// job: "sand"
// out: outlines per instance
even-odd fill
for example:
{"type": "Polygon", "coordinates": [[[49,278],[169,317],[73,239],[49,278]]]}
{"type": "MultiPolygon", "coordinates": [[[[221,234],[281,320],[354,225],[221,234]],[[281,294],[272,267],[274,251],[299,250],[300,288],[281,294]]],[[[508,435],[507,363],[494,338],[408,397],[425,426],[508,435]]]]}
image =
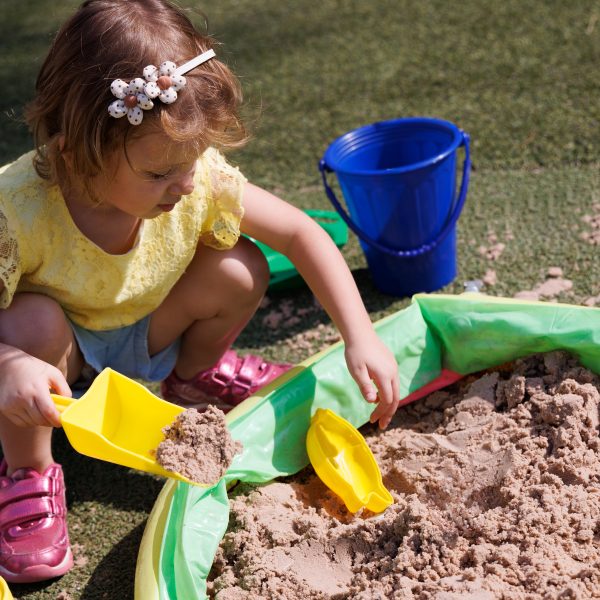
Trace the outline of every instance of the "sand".
{"type": "Polygon", "coordinates": [[[261,486],[240,485],[232,491],[230,526],[222,542],[209,578],[209,593],[220,600],[280,599],[335,600],[417,599],[422,600],[486,600],[585,599],[600,598],[600,502],[599,379],[562,352],[534,356],[466,379],[399,410],[390,428],[382,433],[370,425],[362,430],[379,463],[386,485],[396,501],[381,515],[347,512],[342,502],[320,482],[310,467],[296,476],[261,486]]]}
{"type": "Polygon", "coordinates": [[[241,443],[232,439],[226,424],[224,412],[213,406],[209,406],[205,412],[199,412],[195,409],[188,409],[179,414],[173,424],[162,429],[166,439],[156,449],[156,461],[167,470],[178,473],[199,484],[212,484],[221,479],[229,467],[235,455],[242,451],[241,443]]]}

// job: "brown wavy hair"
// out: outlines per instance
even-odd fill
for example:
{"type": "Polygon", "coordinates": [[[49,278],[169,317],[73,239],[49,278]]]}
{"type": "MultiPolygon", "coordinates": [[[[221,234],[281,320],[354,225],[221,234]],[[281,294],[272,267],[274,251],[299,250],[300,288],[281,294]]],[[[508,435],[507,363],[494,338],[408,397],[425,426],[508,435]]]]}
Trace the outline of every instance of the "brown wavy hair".
{"type": "Polygon", "coordinates": [[[198,32],[184,11],[167,0],[85,0],[77,11],[59,30],[38,75],[34,100],[26,107],[25,116],[34,136],[36,151],[34,162],[36,170],[41,177],[57,184],[71,175],[83,181],[105,170],[108,156],[121,145],[125,147],[128,138],[159,129],[175,142],[192,143],[199,153],[209,146],[225,149],[241,146],[247,139],[247,133],[239,115],[242,96],[239,81],[224,63],[213,58],[186,74],[187,84],[173,104],[167,105],[155,99],[153,109],[145,111],[142,125],[132,126],[125,117],[116,120],[108,114],[108,106],[115,99],[110,90],[111,81],[118,78],[128,81],[141,76],[144,67],[150,64],[159,65],[167,59],[179,65],[217,45],[211,37],[198,32]],[[63,153],[69,153],[69,170],[67,174],[63,153]]]}

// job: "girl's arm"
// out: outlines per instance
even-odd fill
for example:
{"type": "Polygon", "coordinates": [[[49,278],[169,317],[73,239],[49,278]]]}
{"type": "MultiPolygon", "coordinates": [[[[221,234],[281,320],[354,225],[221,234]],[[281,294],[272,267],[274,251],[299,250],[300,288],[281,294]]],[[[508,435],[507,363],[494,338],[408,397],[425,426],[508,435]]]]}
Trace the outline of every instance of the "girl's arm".
{"type": "Polygon", "coordinates": [[[389,423],[399,404],[399,386],[397,364],[393,355],[377,336],[353,278],[342,255],[324,229],[303,212],[266,191],[248,183],[244,191],[244,202],[245,213],[242,223],[242,231],[287,256],[295,266],[339,330],[346,347],[345,355],[349,370],[367,401],[379,403],[371,415],[371,422],[379,421],[380,427],[385,428],[389,423]],[[372,381],[376,384],[378,392],[374,389],[372,381]]]}

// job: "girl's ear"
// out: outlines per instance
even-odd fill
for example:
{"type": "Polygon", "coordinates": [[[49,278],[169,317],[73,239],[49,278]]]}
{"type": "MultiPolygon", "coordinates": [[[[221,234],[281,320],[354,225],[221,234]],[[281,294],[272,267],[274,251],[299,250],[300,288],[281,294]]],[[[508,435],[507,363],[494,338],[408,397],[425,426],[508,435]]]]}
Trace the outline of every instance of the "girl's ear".
{"type": "Polygon", "coordinates": [[[72,168],[72,157],[70,152],[64,152],[65,140],[65,135],[60,135],[58,139],[58,145],[60,153],[67,167],[70,169],[72,168]]]}

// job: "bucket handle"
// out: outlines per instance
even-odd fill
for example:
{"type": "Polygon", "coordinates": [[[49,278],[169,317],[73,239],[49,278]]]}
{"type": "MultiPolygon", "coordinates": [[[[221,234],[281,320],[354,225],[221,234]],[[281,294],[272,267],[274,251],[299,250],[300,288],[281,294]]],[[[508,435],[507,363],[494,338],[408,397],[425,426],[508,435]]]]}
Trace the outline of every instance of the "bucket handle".
{"type": "Polygon", "coordinates": [[[382,252],[397,258],[408,258],[422,255],[431,251],[443,241],[456,224],[465,202],[468,188],[471,163],[470,156],[470,136],[465,132],[461,130],[462,140],[459,146],[465,146],[465,156],[460,193],[454,209],[445,226],[434,240],[413,249],[405,250],[397,250],[383,245],[364,232],[351,218],[340,203],[327,180],[327,172],[334,172],[326,164],[323,158],[319,161],[319,167],[326,193],[330,201],[351,230],[361,239],[378,250],[382,252]]]}

